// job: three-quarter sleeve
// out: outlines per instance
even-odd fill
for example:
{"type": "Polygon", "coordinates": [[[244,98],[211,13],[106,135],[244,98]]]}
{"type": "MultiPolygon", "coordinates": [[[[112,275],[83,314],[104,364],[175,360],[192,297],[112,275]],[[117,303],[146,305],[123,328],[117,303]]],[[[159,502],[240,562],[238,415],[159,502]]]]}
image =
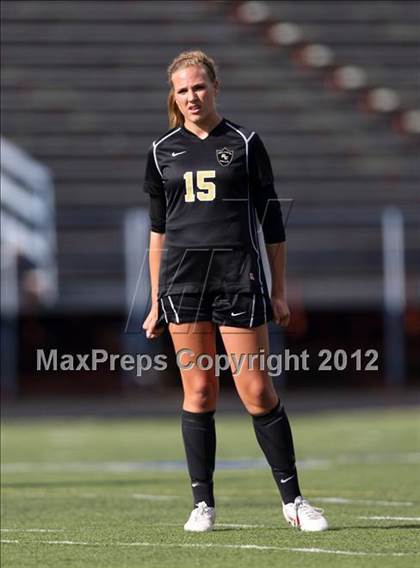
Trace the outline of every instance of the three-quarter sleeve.
{"type": "Polygon", "coordinates": [[[262,227],[265,243],[270,244],[284,242],[286,239],[285,231],[280,203],[274,187],[274,178],[270,159],[263,143],[258,134],[254,134],[249,143],[249,165],[250,187],[251,198],[257,213],[257,215],[262,227]]]}
{"type": "Polygon", "coordinates": [[[144,180],[143,189],[149,196],[149,214],[151,225],[151,230],[158,233],[165,233],[166,227],[166,198],[161,175],[157,168],[153,151],[153,144],[147,154],[147,159],[144,180]]]}

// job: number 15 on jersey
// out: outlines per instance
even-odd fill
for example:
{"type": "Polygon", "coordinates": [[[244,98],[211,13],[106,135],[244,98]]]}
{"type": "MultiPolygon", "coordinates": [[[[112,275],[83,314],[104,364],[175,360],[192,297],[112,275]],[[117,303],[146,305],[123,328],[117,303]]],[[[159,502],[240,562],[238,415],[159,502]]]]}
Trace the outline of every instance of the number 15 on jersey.
{"type": "Polygon", "coordinates": [[[214,179],[216,174],[216,170],[202,170],[196,172],[196,190],[194,187],[193,171],[186,171],[183,177],[185,181],[185,202],[194,202],[196,198],[201,201],[211,201],[215,199],[216,191],[216,186],[214,182],[208,180],[214,179]]]}

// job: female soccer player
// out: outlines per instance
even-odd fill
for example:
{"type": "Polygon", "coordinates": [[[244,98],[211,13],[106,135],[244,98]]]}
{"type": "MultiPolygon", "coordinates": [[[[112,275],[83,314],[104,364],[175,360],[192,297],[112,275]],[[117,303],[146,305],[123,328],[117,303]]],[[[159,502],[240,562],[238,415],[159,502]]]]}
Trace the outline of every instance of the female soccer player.
{"type": "MultiPolygon", "coordinates": [[[[271,320],[282,326],[288,326],[290,315],[286,298],[285,273],[285,236],[280,206],[274,188],[271,164],[263,143],[256,133],[221,116],[215,107],[219,84],[214,61],[201,51],[181,52],[168,67],[169,86],[168,109],[170,130],[153,142],[148,154],[144,187],[150,198],[151,233],[150,238],[151,311],[143,324],[147,337],[152,339],[163,333],[162,323],[167,323],[176,353],[185,348],[196,357],[203,353],[213,358],[216,354],[215,331],[218,325],[230,361],[245,354],[269,353],[267,322],[271,320]],[[272,278],[271,298],[265,280],[258,241],[256,215],[262,226],[272,278]]],[[[283,503],[283,515],[288,523],[305,531],[322,531],[329,527],[321,512],[302,497],[298,482],[292,436],[288,419],[267,372],[246,357],[245,363],[239,371],[235,368],[234,380],[239,396],[252,418],[257,440],[269,463],[283,503]]],[[[206,370],[196,365],[181,369],[184,398],[182,414],[182,431],[195,506],[183,528],[187,531],[202,532],[212,530],[215,520],[213,482],[216,443],[214,417],[218,395],[218,381],[213,368],[206,370]]]]}

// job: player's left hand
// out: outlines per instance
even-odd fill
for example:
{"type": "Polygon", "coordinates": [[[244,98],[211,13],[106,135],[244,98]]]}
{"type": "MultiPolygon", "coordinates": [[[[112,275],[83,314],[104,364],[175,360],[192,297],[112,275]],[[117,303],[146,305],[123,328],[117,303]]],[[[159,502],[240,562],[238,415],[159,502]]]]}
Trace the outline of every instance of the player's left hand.
{"type": "Polygon", "coordinates": [[[158,327],[156,326],[158,319],[158,309],[156,305],[151,307],[151,309],[147,317],[142,326],[146,333],[146,337],[149,339],[154,339],[162,335],[165,329],[164,326],[158,327]]]}
{"type": "Polygon", "coordinates": [[[287,301],[283,296],[278,296],[272,295],[271,300],[272,307],[274,315],[273,319],[275,323],[283,327],[288,327],[290,320],[290,311],[288,306],[287,301]]]}

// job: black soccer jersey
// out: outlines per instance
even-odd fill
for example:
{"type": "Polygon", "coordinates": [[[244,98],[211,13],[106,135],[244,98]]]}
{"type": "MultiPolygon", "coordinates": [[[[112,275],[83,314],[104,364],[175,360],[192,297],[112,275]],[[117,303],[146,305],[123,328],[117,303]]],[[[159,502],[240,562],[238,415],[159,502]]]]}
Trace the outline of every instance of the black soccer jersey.
{"type": "Polygon", "coordinates": [[[151,229],[166,234],[165,243],[168,252],[162,260],[159,288],[160,294],[170,289],[172,293],[200,291],[206,279],[206,289],[253,290],[263,291],[265,287],[257,235],[256,211],[262,226],[266,243],[283,242],[285,237],[280,206],[274,188],[271,164],[263,143],[257,134],[223,118],[205,139],[201,139],[183,126],[175,127],[154,142],[148,152],[144,188],[151,198],[151,229]]]}

